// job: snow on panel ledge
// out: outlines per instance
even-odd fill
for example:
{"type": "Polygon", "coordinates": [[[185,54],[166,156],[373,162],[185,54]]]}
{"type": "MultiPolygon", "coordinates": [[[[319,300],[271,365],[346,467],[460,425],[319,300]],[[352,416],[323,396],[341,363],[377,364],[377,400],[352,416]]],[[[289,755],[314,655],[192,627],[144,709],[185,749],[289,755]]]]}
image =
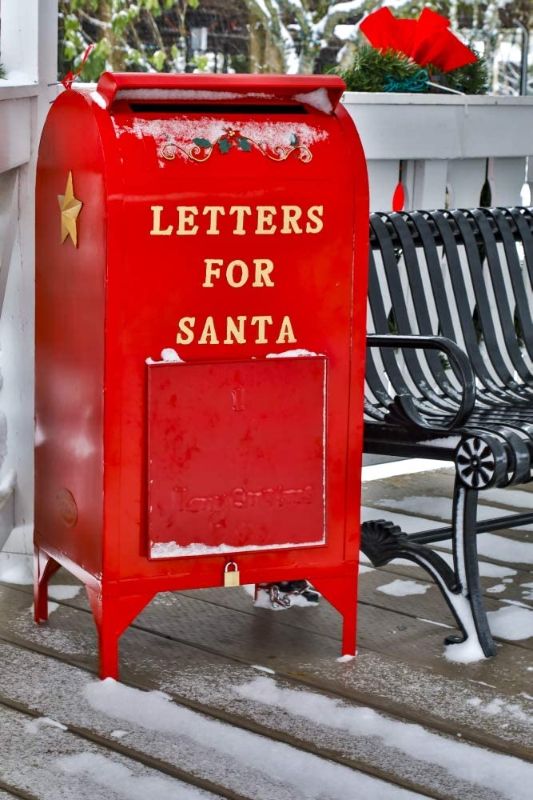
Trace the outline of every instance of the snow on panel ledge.
{"type": "Polygon", "coordinates": [[[160,356],[160,360],[155,360],[150,357],[146,358],[145,361],[146,364],[176,363],[182,364],[186,363],[173,348],[164,348],[161,352],[160,356]]]}
{"type": "Polygon", "coordinates": [[[321,354],[304,349],[291,349],[293,350],[288,350],[277,353],[269,353],[264,357],[268,359],[281,358],[288,358],[311,357],[317,357],[323,355],[321,354]]]}
{"type": "Polygon", "coordinates": [[[274,544],[237,546],[224,544],[225,543],[215,546],[211,546],[198,542],[183,546],[178,544],[174,541],[168,542],[151,542],[150,553],[150,558],[157,559],[193,556],[198,556],[229,553],[230,554],[258,551],[284,549],[288,549],[320,546],[325,544],[325,536],[322,539],[309,542],[274,544]]]}

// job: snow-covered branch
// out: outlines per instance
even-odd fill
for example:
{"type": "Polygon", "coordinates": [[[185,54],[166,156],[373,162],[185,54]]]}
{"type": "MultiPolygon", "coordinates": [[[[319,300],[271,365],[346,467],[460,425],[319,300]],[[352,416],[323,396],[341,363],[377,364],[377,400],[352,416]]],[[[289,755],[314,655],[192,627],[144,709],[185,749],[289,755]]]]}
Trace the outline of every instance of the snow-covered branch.
{"type": "Polygon", "coordinates": [[[341,22],[349,16],[359,11],[362,11],[366,5],[365,0],[349,0],[345,2],[336,3],[330,6],[324,15],[314,26],[314,30],[315,40],[317,37],[324,38],[330,36],[333,32],[335,25],[341,22]]]}
{"type": "Polygon", "coordinates": [[[315,9],[316,4],[306,0],[247,0],[247,4],[266,25],[272,40],[281,53],[288,73],[305,72],[312,72],[317,54],[322,48],[326,47],[333,34],[336,25],[370,8],[376,9],[384,0],[346,0],[342,2],[332,2],[322,13],[315,9]]]}

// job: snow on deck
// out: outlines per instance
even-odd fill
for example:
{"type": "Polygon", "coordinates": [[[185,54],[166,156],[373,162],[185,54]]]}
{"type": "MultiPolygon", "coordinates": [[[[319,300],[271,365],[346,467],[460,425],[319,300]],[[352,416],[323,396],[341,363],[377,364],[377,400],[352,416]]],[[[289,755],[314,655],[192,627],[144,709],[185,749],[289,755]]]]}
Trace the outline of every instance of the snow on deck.
{"type": "MultiPolygon", "coordinates": [[[[225,797],[252,800],[338,800],[360,796],[372,800],[432,797],[450,800],[529,800],[533,771],[533,532],[528,529],[480,535],[482,585],[499,656],[472,664],[454,664],[445,659],[443,639],[455,626],[441,595],[418,567],[401,560],[383,569],[361,568],[357,658],[341,660],[339,615],[323,600],[318,608],[296,608],[276,614],[254,606],[250,587],[159,594],[124,635],[121,644],[122,682],[96,680],[96,636],[84,591],[62,570],[49,591],[53,612],[47,625],[34,626],[31,613],[32,596],[25,564],[0,563],[0,747],[2,751],[0,797],[28,796],[51,800],[66,798],[180,800],[225,797]]],[[[387,518],[412,531],[435,526],[450,517],[451,470],[413,471],[402,461],[402,469],[373,471],[364,485],[364,518],[387,518]]],[[[526,510],[533,493],[524,489],[482,494],[480,518],[526,510]]],[[[439,546],[446,560],[453,558],[445,544],[439,546]]]]}

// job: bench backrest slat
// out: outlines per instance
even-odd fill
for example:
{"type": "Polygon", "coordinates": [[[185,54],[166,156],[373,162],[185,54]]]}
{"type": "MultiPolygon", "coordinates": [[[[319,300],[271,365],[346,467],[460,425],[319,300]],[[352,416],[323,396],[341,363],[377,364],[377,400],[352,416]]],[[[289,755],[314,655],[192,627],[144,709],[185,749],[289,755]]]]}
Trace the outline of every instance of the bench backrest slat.
{"type": "MultiPolygon", "coordinates": [[[[499,315],[500,328],[503,339],[499,339],[499,352],[504,352],[503,344],[515,373],[516,371],[522,380],[527,380],[529,372],[520,352],[519,344],[515,324],[515,309],[516,299],[513,298],[513,307],[510,306],[506,288],[505,278],[510,276],[510,264],[507,258],[501,259],[496,240],[483,210],[479,209],[471,213],[476,221],[486,243],[486,260],[495,297],[497,310],[499,315]],[[503,265],[508,269],[505,275],[503,265]]],[[[513,374],[506,376],[506,383],[513,380],[513,374]]],[[[483,281],[482,274],[479,281],[483,281]]],[[[505,256],[504,252],[500,255],[505,256]]]]}
{"type": "Polygon", "coordinates": [[[461,260],[459,255],[458,242],[449,235],[446,215],[442,212],[434,212],[433,216],[445,240],[446,256],[459,313],[466,349],[476,373],[487,389],[497,393],[500,387],[508,384],[512,379],[501,353],[498,334],[494,322],[482,261],[485,256],[487,243],[474,236],[474,227],[472,218],[459,211],[451,211],[450,215],[455,221],[464,247],[465,259],[461,260]],[[474,294],[476,317],[466,303],[468,292],[465,280],[467,276],[474,294]]]}
{"type": "MultiPolygon", "coordinates": [[[[492,209],[419,211],[371,215],[371,247],[369,289],[369,332],[407,334],[442,335],[456,342],[468,355],[479,385],[479,404],[486,407],[494,406],[504,392],[522,402],[529,386],[532,390],[533,344],[533,209],[492,209]]],[[[420,410],[436,414],[456,406],[461,398],[458,383],[446,360],[433,351],[405,351],[400,355],[390,349],[369,349],[366,374],[369,416],[379,420],[395,395],[408,393],[414,396],[420,410]]]]}
{"type": "MultiPolygon", "coordinates": [[[[409,232],[400,217],[396,215],[395,220],[399,225],[394,230],[403,248],[403,258],[401,264],[390,233],[380,219],[373,218],[372,222],[379,245],[379,264],[378,253],[373,253],[369,294],[371,315],[378,332],[389,332],[392,323],[397,333],[430,333],[430,317],[427,309],[421,308],[418,302],[407,305],[407,301],[414,297],[421,298],[420,276],[409,262],[416,259],[415,249],[410,247],[409,232]],[[384,306],[384,279],[387,286],[393,312],[393,321],[384,306]]],[[[444,410],[448,410],[450,404],[442,399],[442,395],[433,390],[433,384],[451,389],[437,354],[431,352],[426,360],[418,351],[405,351],[401,358],[404,368],[402,373],[396,353],[385,348],[381,354],[386,372],[397,392],[421,395],[444,410]]]]}

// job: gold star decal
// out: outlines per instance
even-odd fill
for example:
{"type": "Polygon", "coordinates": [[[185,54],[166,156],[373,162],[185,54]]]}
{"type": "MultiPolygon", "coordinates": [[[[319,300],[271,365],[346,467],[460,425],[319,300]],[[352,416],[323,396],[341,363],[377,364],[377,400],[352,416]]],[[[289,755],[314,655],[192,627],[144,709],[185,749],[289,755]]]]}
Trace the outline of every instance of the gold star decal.
{"type": "Polygon", "coordinates": [[[61,242],[62,244],[69,235],[75,247],[77,247],[77,218],[81,210],[83,203],[75,197],[73,187],[72,172],[69,171],[64,195],[58,195],[58,200],[61,213],[61,242]]]}

